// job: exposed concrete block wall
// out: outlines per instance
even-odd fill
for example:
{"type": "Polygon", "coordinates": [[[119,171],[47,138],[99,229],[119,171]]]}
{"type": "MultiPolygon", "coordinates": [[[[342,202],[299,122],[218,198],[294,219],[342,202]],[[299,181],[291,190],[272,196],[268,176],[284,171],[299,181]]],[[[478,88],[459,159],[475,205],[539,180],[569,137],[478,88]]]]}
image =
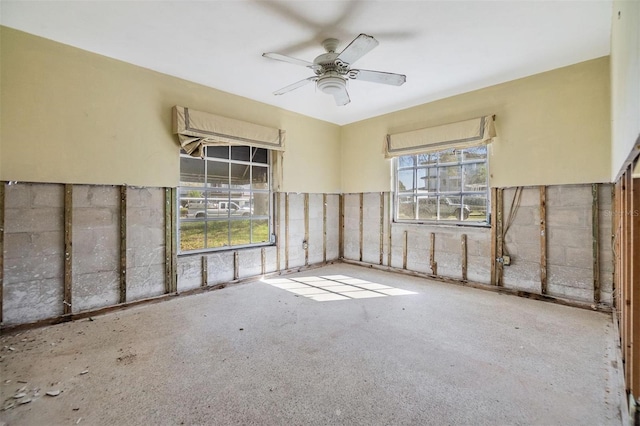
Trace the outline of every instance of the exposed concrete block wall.
{"type": "Polygon", "coordinates": [[[598,193],[599,211],[598,215],[599,227],[599,266],[600,288],[600,300],[605,303],[613,306],[613,291],[614,257],[613,252],[613,218],[614,204],[613,195],[614,185],[600,185],[598,193]]]}
{"type": "Polygon", "coordinates": [[[339,216],[339,210],[340,196],[337,194],[326,194],[326,230],[325,228],[326,236],[326,260],[329,261],[335,260],[339,258],[340,221],[339,216]]]}
{"type": "MultiPolygon", "coordinates": [[[[116,305],[121,301],[121,216],[122,212],[121,190],[125,190],[126,248],[126,302],[158,296],[166,293],[165,188],[125,187],[102,185],[72,185],[71,313],[75,313],[116,305]]],[[[5,188],[4,206],[5,210],[3,290],[3,325],[13,325],[58,317],[64,314],[64,279],[65,271],[64,234],[65,186],[60,184],[4,184],[5,188]]],[[[178,256],[176,266],[177,292],[215,285],[285,269],[285,263],[290,269],[312,264],[339,259],[339,195],[288,193],[288,225],[285,221],[285,205],[287,197],[284,193],[275,198],[281,200],[274,210],[280,227],[274,226],[280,254],[275,246],[269,246],[178,256]],[[207,260],[207,277],[203,277],[203,258],[207,260]],[[302,245],[308,233],[307,248],[302,245]],[[288,227],[287,241],[284,230],[288,227]],[[304,209],[308,199],[308,210],[304,209]]]]}
{"type": "Polygon", "coordinates": [[[287,243],[288,253],[288,268],[293,268],[300,267],[305,265],[305,251],[303,248],[303,242],[305,239],[305,217],[304,202],[305,194],[299,193],[288,193],[289,206],[288,209],[289,213],[288,218],[288,239],[287,243]]]}
{"type": "MultiPolygon", "coordinates": [[[[389,224],[390,207],[383,197],[385,212],[383,226],[380,226],[380,193],[344,194],[344,258],[348,260],[360,260],[360,251],[364,263],[378,264],[381,249],[383,253],[383,265],[389,265],[387,256],[390,224],[391,240],[391,267],[429,274],[433,274],[431,262],[431,233],[435,235],[434,258],[438,276],[462,281],[462,237],[466,234],[467,262],[467,280],[491,285],[491,229],[487,227],[394,223],[389,224]],[[360,235],[360,203],[362,195],[363,235],[360,235]],[[380,228],[383,234],[382,249],[380,243],[380,228]]],[[[547,294],[583,302],[594,302],[594,255],[592,243],[592,210],[593,202],[592,185],[547,186],[546,193],[547,268],[547,294]]],[[[524,187],[514,218],[509,215],[516,191],[515,187],[503,189],[503,221],[505,229],[510,222],[504,238],[505,255],[511,255],[512,265],[503,267],[503,287],[541,294],[541,208],[540,187],[524,187]]],[[[602,303],[611,304],[613,270],[611,236],[612,219],[611,198],[611,184],[599,184],[598,189],[598,275],[600,283],[599,299],[602,303]]]]}
{"type": "Polygon", "coordinates": [[[127,300],[131,301],[161,295],[165,292],[165,221],[164,202],[165,192],[163,188],[146,188],[128,187],[127,193],[127,300]]]}
{"type": "MultiPolygon", "coordinates": [[[[593,300],[594,265],[592,216],[593,195],[591,186],[583,185],[559,186],[549,187],[547,195],[547,209],[548,245],[553,254],[548,259],[548,278],[549,294],[587,301],[593,300]]],[[[603,213],[611,210],[611,185],[601,185],[598,194],[599,211],[603,217],[598,223],[605,225],[599,231],[600,274],[601,288],[600,299],[611,304],[612,278],[611,231],[611,216],[603,213]]]]}
{"type": "Polygon", "coordinates": [[[405,231],[406,233],[406,259],[407,270],[431,274],[433,273],[431,265],[431,233],[435,235],[435,246],[434,257],[437,275],[455,279],[462,279],[462,238],[463,234],[467,236],[467,258],[468,280],[483,283],[490,283],[490,229],[481,227],[461,227],[440,225],[392,223],[392,268],[403,268],[404,260],[405,231]]]}
{"type": "Polygon", "coordinates": [[[360,260],[360,194],[357,193],[353,194],[343,194],[344,212],[344,225],[343,236],[344,258],[356,260],[360,260]]]}
{"type": "Polygon", "coordinates": [[[120,187],[109,186],[74,185],[72,189],[73,209],[72,231],[73,241],[72,270],[73,274],[72,287],[72,313],[118,304],[120,297],[120,275],[119,271],[120,257],[120,187]]]}
{"type": "Polygon", "coordinates": [[[264,273],[278,272],[278,255],[280,259],[280,270],[300,268],[308,264],[320,263],[324,261],[324,254],[326,249],[327,262],[338,259],[339,194],[328,194],[278,193],[276,197],[276,219],[273,230],[279,245],[207,253],[180,255],[177,262],[178,292],[195,289],[203,285],[203,258],[206,258],[207,270],[207,285],[212,286],[262,274],[263,262],[262,253],[264,249],[264,273]],[[303,245],[305,238],[305,200],[308,196],[308,257],[303,245]],[[285,210],[288,197],[288,237],[285,210]],[[326,196],[326,228],[323,205],[326,196]],[[237,278],[235,260],[237,251],[237,278]]]}
{"type": "Polygon", "coordinates": [[[63,315],[64,240],[64,189],[63,185],[31,184],[19,183],[10,185],[2,183],[5,187],[4,266],[3,309],[3,323],[8,324],[25,323],[63,315]]]}
{"type": "Polygon", "coordinates": [[[323,198],[323,194],[309,194],[309,222],[308,257],[308,264],[314,264],[324,262],[324,242],[323,198]]]}
{"type": "MultiPolygon", "coordinates": [[[[504,255],[509,255],[513,258],[511,265],[504,267],[503,282],[505,287],[537,293],[541,291],[540,264],[541,260],[540,199],[540,187],[527,187],[522,189],[519,207],[504,238],[504,255]]],[[[510,217],[511,204],[518,202],[513,198],[516,192],[515,188],[505,188],[503,194],[503,227],[507,228],[510,217]]],[[[549,207],[549,202],[547,202],[547,235],[555,225],[555,215],[549,207]]],[[[547,256],[548,262],[556,255],[555,247],[549,239],[547,256]]]]}
{"type": "MultiPolygon", "coordinates": [[[[381,193],[365,193],[363,196],[363,212],[362,216],[363,222],[362,227],[363,231],[362,242],[363,240],[362,261],[379,265],[381,250],[384,258],[384,249],[380,247],[381,221],[381,211],[380,204],[384,210],[385,201],[384,194],[381,198],[381,193]]],[[[384,223],[382,223],[382,232],[384,235],[384,223]]]]}

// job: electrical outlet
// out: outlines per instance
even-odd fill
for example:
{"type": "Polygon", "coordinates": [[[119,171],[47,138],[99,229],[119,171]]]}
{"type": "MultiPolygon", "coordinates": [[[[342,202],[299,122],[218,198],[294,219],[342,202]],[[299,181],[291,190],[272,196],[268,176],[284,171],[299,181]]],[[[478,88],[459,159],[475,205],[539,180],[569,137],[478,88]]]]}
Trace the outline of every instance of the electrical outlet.
{"type": "Polygon", "coordinates": [[[305,241],[303,241],[302,246],[303,250],[307,250],[308,248],[308,243],[305,239],[305,241]]]}
{"type": "Polygon", "coordinates": [[[509,266],[511,263],[511,256],[503,256],[503,262],[504,266],[509,266]]]}

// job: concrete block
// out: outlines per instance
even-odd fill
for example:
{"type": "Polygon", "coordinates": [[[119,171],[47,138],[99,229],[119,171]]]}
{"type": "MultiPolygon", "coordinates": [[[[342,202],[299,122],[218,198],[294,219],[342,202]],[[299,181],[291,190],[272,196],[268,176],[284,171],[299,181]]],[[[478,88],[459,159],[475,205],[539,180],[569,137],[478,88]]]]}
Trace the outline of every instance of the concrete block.
{"type": "Polygon", "coordinates": [[[574,247],[578,248],[582,247],[591,246],[592,240],[590,228],[566,228],[552,227],[547,229],[547,240],[548,246],[559,245],[566,247],[574,247]]]}
{"type": "Polygon", "coordinates": [[[4,259],[19,259],[27,257],[36,257],[60,255],[64,252],[64,234],[60,231],[53,231],[51,232],[29,233],[15,233],[5,234],[4,249],[4,259]]]}
{"type": "Polygon", "coordinates": [[[467,272],[468,280],[470,281],[488,284],[490,284],[491,278],[491,265],[490,256],[473,256],[469,255],[467,259],[467,272]]]}
{"type": "Polygon", "coordinates": [[[565,253],[566,251],[566,247],[556,244],[548,244],[547,251],[547,265],[566,265],[566,257],[565,253]]]}
{"type": "Polygon", "coordinates": [[[481,235],[468,235],[467,244],[468,255],[484,257],[490,260],[491,253],[490,230],[486,230],[490,232],[487,232],[481,235]]]}
{"type": "Polygon", "coordinates": [[[304,221],[304,194],[300,193],[289,193],[289,217],[290,221],[304,221]]]}
{"type": "Polygon", "coordinates": [[[63,314],[63,284],[61,278],[52,278],[48,279],[40,279],[13,284],[5,282],[3,290],[4,301],[3,302],[3,323],[7,325],[22,324],[58,316],[63,314]]]}
{"type": "Polygon", "coordinates": [[[154,264],[141,267],[129,267],[127,270],[127,301],[131,301],[148,298],[164,294],[165,284],[165,264],[154,264]]]}
{"type": "Polygon", "coordinates": [[[462,266],[461,258],[460,254],[444,253],[436,251],[435,256],[435,260],[437,263],[437,272],[439,276],[447,277],[454,279],[462,279],[462,273],[461,264],[462,266]]]}
{"type": "Polygon", "coordinates": [[[64,229],[64,213],[62,208],[54,207],[44,207],[40,208],[5,208],[5,234],[23,232],[34,233],[52,231],[60,231],[64,229]]]}
{"type": "Polygon", "coordinates": [[[558,226],[577,227],[591,227],[591,217],[592,213],[591,209],[585,209],[573,207],[557,206],[553,206],[547,209],[547,228],[558,226]]]}
{"type": "Polygon", "coordinates": [[[549,265],[547,269],[548,285],[563,286],[587,289],[593,289],[593,274],[591,269],[586,269],[567,266],[549,265]]]}
{"type": "Polygon", "coordinates": [[[153,265],[165,265],[165,246],[159,246],[154,248],[127,248],[127,266],[130,268],[134,268],[147,267],[153,265]]]}
{"type": "MultiPolygon", "coordinates": [[[[536,187],[527,187],[523,188],[520,203],[520,207],[535,207],[539,206],[540,196],[540,192],[539,187],[535,186],[536,187]]],[[[505,214],[508,213],[511,203],[514,198],[515,188],[505,188],[503,193],[504,207],[505,214]]]]}
{"type": "MultiPolygon", "coordinates": [[[[533,224],[539,224],[539,206],[538,205],[534,206],[520,206],[515,215],[512,221],[513,226],[520,225],[529,226],[533,224]]],[[[505,227],[509,220],[509,218],[508,205],[505,208],[505,227]]]]}
{"type": "Polygon", "coordinates": [[[336,260],[339,256],[339,195],[335,194],[328,194],[326,199],[327,203],[327,260],[336,260]]]}
{"type": "Polygon", "coordinates": [[[462,243],[461,234],[457,233],[445,234],[438,235],[441,236],[443,241],[442,249],[444,252],[454,254],[460,256],[462,255],[462,243]]]}
{"type": "Polygon", "coordinates": [[[424,258],[417,255],[410,255],[407,260],[407,269],[411,271],[420,272],[430,274],[431,270],[429,262],[429,259],[425,260],[424,258]]]}
{"type": "Polygon", "coordinates": [[[511,243],[515,243],[517,244],[521,242],[527,244],[531,244],[532,241],[536,241],[540,239],[540,230],[539,226],[533,225],[519,225],[513,224],[509,229],[505,237],[505,241],[507,244],[511,243]]]}
{"type": "Polygon", "coordinates": [[[118,271],[103,271],[83,274],[79,273],[73,273],[72,300],[72,311],[75,313],[87,310],[110,306],[119,303],[120,293],[120,277],[118,271]]]}
{"type": "Polygon", "coordinates": [[[318,263],[323,261],[324,227],[323,229],[323,199],[322,194],[309,194],[309,201],[309,264],[318,263]]]}
{"type": "Polygon", "coordinates": [[[42,256],[35,254],[19,258],[4,259],[4,284],[16,284],[32,282],[48,279],[59,278],[64,275],[64,257],[62,253],[42,256]]]}
{"type": "Polygon", "coordinates": [[[590,184],[584,184],[582,185],[563,185],[549,186],[547,190],[547,207],[562,206],[571,206],[583,208],[592,206],[592,189],[590,184]]]}
{"type": "Polygon", "coordinates": [[[580,248],[570,247],[566,247],[566,265],[579,268],[592,270],[593,266],[593,251],[591,247],[584,247],[580,248]]]}
{"type": "Polygon", "coordinates": [[[276,263],[277,255],[277,251],[275,246],[265,247],[265,252],[266,262],[265,273],[269,273],[277,271],[276,263]]]}
{"type": "Polygon", "coordinates": [[[145,208],[127,206],[127,225],[133,224],[155,228],[164,229],[164,213],[162,209],[145,207],[145,208]]]}
{"type": "Polygon", "coordinates": [[[604,292],[604,291],[600,293],[600,302],[608,305],[612,305],[613,303],[613,297],[611,292],[604,292]]]}
{"type": "Polygon", "coordinates": [[[517,261],[510,266],[504,266],[503,284],[505,288],[509,288],[528,291],[536,293],[540,293],[541,288],[540,281],[540,267],[539,263],[520,261],[517,261]]]}
{"type": "Polygon", "coordinates": [[[535,244],[537,241],[532,241],[533,244],[510,244],[508,247],[509,253],[512,257],[512,263],[525,262],[540,263],[541,254],[539,244],[535,244]]]}
{"type": "Polygon", "coordinates": [[[245,249],[238,251],[239,271],[239,278],[243,278],[255,276],[260,276],[262,269],[262,258],[260,249],[245,249]]]}
{"type": "Polygon", "coordinates": [[[127,187],[127,208],[151,208],[158,209],[164,212],[164,202],[165,192],[163,188],[127,187]]]}
{"type": "Polygon", "coordinates": [[[27,183],[13,183],[5,185],[5,209],[27,209],[32,207],[32,188],[33,184],[27,183]]]}
{"type": "Polygon", "coordinates": [[[119,267],[120,245],[118,229],[108,228],[83,230],[74,231],[73,238],[73,273],[86,274],[94,272],[117,271],[119,267]]]}
{"type": "Polygon", "coordinates": [[[32,199],[31,206],[35,208],[43,208],[51,207],[64,208],[64,185],[58,184],[30,184],[32,199]]]}
{"type": "Polygon", "coordinates": [[[74,230],[80,228],[88,229],[89,228],[93,228],[112,227],[119,226],[119,209],[112,207],[99,207],[95,208],[73,208],[73,224],[74,230]]]}
{"type": "MultiPolygon", "coordinates": [[[[234,251],[225,251],[209,254],[207,255],[208,261],[208,271],[209,275],[207,284],[212,285],[229,282],[234,279],[234,251]]],[[[199,255],[197,259],[198,270],[201,270],[201,260],[199,255]]],[[[201,285],[201,273],[198,273],[199,280],[197,285],[201,285]]]]}
{"type": "MultiPolygon", "coordinates": [[[[201,287],[202,282],[202,270],[201,255],[192,255],[190,256],[179,256],[177,262],[177,288],[178,292],[182,292],[188,290],[201,287]]],[[[215,276],[216,271],[210,271],[210,277],[215,276]]],[[[216,265],[209,264],[209,268],[216,265]]],[[[231,275],[231,280],[233,277],[233,269],[231,275]]]]}
{"type": "Polygon", "coordinates": [[[593,290],[573,287],[562,286],[562,285],[549,284],[548,289],[548,294],[552,296],[560,297],[569,299],[573,300],[589,302],[593,301],[593,290]]]}
{"type": "Polygon", "coordinates": [[[119,208],[120,202],[120,189],[118,186],[96,185],[73,185],[73,204],[74,208],[109,207],[115,207],[119,208]]]}
{"type": "Polygon", "coordinates": [[[145,225],[127,224],[127,248],[141,248],[152,249],[160,246],[164,247],[165,241],[165,232],[163,228],[155,227],[150,227],[145,225]]]}

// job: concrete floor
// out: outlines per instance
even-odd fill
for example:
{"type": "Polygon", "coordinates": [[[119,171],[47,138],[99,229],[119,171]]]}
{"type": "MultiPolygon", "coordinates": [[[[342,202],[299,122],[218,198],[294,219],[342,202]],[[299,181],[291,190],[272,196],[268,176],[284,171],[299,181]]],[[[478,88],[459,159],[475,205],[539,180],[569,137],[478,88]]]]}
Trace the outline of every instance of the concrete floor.
{"type": "Polygon", "coordinates": [[[613,326],[609,315],[349,265],[340,264],[293,274],[289,278],[343,275],[416,293],[320,301],[310,297],[307,290],[298,293],[259,281],[152,305],[142,306],[88,319],[1,337],[2,401],[5,407],[32,399],[0,412],[1,418],[7,425],[161,425],[196,424],[219,425],[423,425],[472,424],[601,425],[620,424],[618,371],[612,367],[615,351],[613,326]],[[45,396],[50,390],[61,390],[59,396],[45,396]],[[24,398],[12,398],[23,387],[24,398]]]}

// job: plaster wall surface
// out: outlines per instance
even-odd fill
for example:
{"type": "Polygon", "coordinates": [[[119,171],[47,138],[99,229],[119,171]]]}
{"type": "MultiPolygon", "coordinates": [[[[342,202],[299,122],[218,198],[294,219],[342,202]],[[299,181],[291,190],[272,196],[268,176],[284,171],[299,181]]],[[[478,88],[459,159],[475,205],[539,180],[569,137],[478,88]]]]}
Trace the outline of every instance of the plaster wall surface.
{"type": "Polygon", "coordinates": [[[389,191],[392,187],[392,161],[385,158],[383,148],[386,135],[426,128],[487,115],[495,115],[496,137],[490,147],[490,187],[575,184],[610,181],[611,160],[609,58],[604,57],[432,102],[344,126],[341,130],[342,192],[364,192],[389,191]]]}
{"type": "Polygon", "coordinates": [[[179,182],[179,147],[176,135],[172,134],[171,108],[176,105],[286,131],[286,149],[282,163],[280,191],[340,192],[339,126],[129,64],[5,27],[0,27],[0,73],[0,101],[3,106],[0,130],[0,180],[89,184],[121,184],[154,187],[176,187],[179,182]],[[30,155],[24,155],[23,145],[19,141],[30,140],[30,155]]]}
{"type": "Polygon", "coordinates": [[[611,181],[615,181],[619,173],[625,170],[627,165],[639,152],[636,146],[640,137],[640,76],[640,1],[616,0],[613,4],[613,9],[611,25],[611,53],[610,57],[611,89],[611,146],[612,152],[611,181]]]}

